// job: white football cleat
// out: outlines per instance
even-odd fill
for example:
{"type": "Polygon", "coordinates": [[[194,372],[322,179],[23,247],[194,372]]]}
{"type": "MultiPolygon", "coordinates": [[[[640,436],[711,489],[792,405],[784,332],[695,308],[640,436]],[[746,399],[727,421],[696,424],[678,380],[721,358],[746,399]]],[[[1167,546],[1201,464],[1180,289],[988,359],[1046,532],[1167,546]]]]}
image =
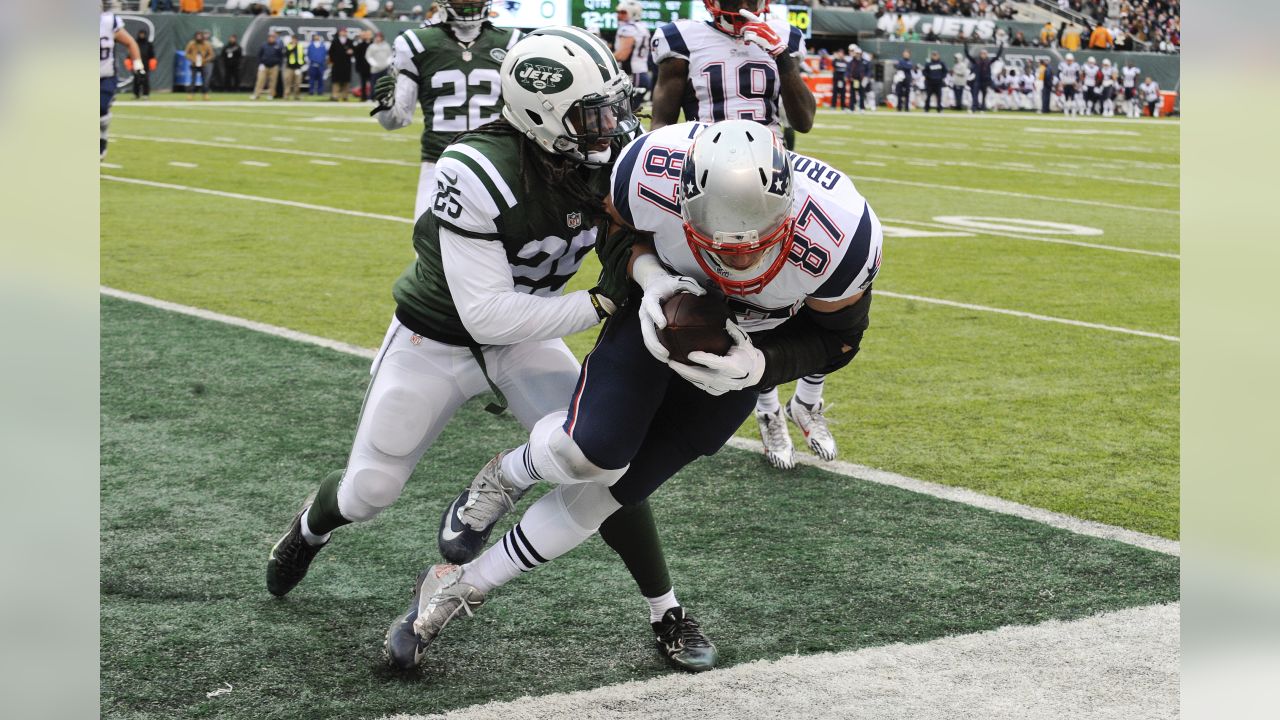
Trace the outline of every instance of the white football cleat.
{"type": "Polygon", "coordinates": [[[805,436],[807,445],[813,453],[823,460],[834,460],[837,454],[837,446],[824,414],[825,402],[820,400],[814,407],[806,406],[793,396],[785,407],[787,417],[799,427],[805,436]]]}
{"type": "Polygon", "coordinates": [[[793,468],[795,464],[794,455],[794,447],[781,409],[773,413],[765,413],[757,412],[756,417],[766,458],[773,467],[784,470],[793,468]]]}

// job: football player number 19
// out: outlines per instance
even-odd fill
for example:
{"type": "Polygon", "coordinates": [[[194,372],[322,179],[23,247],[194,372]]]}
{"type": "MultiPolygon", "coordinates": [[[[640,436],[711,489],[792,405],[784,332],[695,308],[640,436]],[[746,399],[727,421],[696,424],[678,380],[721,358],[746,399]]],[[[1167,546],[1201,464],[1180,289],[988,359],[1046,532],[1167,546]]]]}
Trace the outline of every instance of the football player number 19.
{"type": "MultiPolygon", "coordinates": [[[[740,99],[759,103],[759,110],[741,110],[736,120],[753,120],[769,126],[775,121],[777,91],[777,72],[774,66],[766,62],[748,61],[738,66],[736,70],[728,73],[732,89],[740,99]]],[[[702,70],[710,90],[713,122],[726,121],[726,72],[724,63],[717,62],[708,65],[702,70]]]]}
{"type": "Polygon", "coordinates": [[[494,109],[500,97],[500,77],[498,71],[490,68],[477,68],[466,74],[457,69],[439,71],[432,76],[430,86],[434,89],[451,88],[450,93],[436,97],[433,107],[432,130],[439,132],[460,132],[476,128],[496,118],[498,113],[494,109]]]}

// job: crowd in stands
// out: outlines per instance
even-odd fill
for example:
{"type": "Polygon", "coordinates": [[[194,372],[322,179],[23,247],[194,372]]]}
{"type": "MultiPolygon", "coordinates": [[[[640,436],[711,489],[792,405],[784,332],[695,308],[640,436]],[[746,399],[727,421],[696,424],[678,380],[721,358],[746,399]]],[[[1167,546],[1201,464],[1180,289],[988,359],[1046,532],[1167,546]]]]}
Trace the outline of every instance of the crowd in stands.
{"type": "Polygon", "coordinates": [[[885,13],[912,13],[942,15],[954,15],[977,18],[1012,19],[1016,13],[1014,3],[1009,0],[815,0],[815,4],[838,7],[848,7],[854,9],[875,12],[879,15],[885,13]]]}
{"type": "Polygon", "coordinates": [[[424,10],[423,4],[413,5],[411,9],[398,8],[395,0],[283,0],[208,0],[148,0],[116,0],[120,10],[128,10],[143,6],[155,13],[165,12],[186,13],[219,12],[231,14],[267,14],[277,16],[362,18],[413,21],[419,22],[436,15],[440,8],[434,3],[428,3],[430,9],[424,10]]]}

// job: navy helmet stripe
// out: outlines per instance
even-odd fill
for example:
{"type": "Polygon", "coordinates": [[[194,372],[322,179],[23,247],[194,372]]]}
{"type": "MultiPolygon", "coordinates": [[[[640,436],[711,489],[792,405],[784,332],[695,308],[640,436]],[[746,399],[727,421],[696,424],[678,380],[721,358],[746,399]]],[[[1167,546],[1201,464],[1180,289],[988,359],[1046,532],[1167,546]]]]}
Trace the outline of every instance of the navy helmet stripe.
{"type": "Polygon", "coordinates": [[[872,232],[871,212],[869,206],[864,203],[864,211],[860,222],[840,263],[830,276],[811,296],[818,299],[835,298],[845,296],[868,262],[872,232]]]}
{"type": "Polygon", "coordinates": [[[677,53],[686,57],[690,55],[688,47],[678,29],[674,23],[669,23],[660,28],[672,50],[677,53]]]}
{"type": "Polygon", "coordinates": [[[615,169],[612,202],[620,217],[626,222],[634,227],[635,223],[629,205],[631,179],[639,154],[647,143],[643,137],[632,142],[631,146],[624,152],[615,169]]]}

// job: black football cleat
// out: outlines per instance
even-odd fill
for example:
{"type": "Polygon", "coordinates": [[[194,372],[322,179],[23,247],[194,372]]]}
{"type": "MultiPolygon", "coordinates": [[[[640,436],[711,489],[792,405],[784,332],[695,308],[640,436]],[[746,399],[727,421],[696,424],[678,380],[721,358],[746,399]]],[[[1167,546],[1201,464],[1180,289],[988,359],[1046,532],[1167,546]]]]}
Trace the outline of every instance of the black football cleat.
{"type": "Polygon", "coordinates": [[[517,502],[528,490],[516,486],[507,479],[501,469],[501,460],[509,451],[503,451],[487,463],[473,480],[469,487],[461,492],[442,514],[438,536],[438,546],[442,556],[448,563],[461,565],[473,561],[483,550],[496,523],[506,514],[514,510],[517,502]]]}
{"type": "Polygon", "coordinates": [[[659,650],[668,661],[675,666],[693,672],[707,671],[714,668],[718,658],[716,648],[702,631],[696,620],[685,613],[684,608],[678,606],[667,611],[659,622],[651,623],[656,636],[656,643],[659,650]]]}
{"type": "Polygon", "coordinates": [[[391,624],[387,632],[384,646],[387,658],[391,665],[402,670],[410,670],[419,665],[424,653],[447,624],[461,615],[471,616],[485,601],[485,594],[463,580],[466,571],[456,565],[437,564],[429,567],[418,574],[409,609],[391,624]]]}
{"type": "Polygon", "coordinates": [[[270,552],[266,576],[268,590],[275,596],[282,597],[295,587],[306,575],[312,561],[325,544],[314,546],[307,542],[302,534],[301,523],[302,516],[310,506],[309,502],[294,518],[287,531],[273,547],[270,552]]]}
{"type": "Polygon", "coordinates": [[[385,637],[384,648],[388,662],[395,668],[403,670],[411,670],[419,665],[423,653],[427,646],[417,635],[413,625],[417,618],[422,585],[428,574],[433,568],[429,566],[420,572],[416,579],[411,601],[407,612],[399,617],[389,628],[385,637]]]}

